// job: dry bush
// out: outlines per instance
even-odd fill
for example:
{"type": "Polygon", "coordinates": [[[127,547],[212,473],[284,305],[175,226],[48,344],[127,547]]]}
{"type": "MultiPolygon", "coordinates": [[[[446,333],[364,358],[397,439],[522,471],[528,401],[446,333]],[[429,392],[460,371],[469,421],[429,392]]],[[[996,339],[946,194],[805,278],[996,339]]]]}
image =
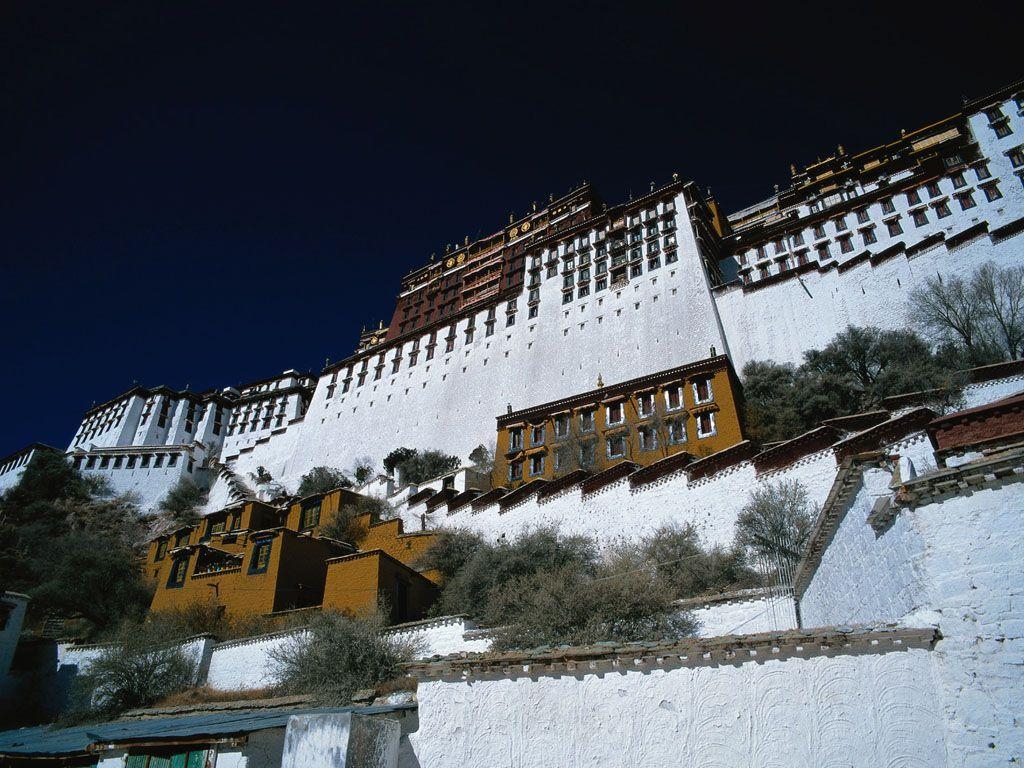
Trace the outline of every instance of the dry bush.
{"type": "Polygon", "coordinates": [[[314,619],[305,632],[298,633],[282,646],[270,652],[275,663],[280,692],[287,694],[312,694],[318,702],[328,705],[344,705],[349,703],[354,692],[403,675],[403,664],[414,657],[416,647],[385,636],[387,610],[379,610],[369,616],[353,617],[337,612],[323,612],[314,619]]]}

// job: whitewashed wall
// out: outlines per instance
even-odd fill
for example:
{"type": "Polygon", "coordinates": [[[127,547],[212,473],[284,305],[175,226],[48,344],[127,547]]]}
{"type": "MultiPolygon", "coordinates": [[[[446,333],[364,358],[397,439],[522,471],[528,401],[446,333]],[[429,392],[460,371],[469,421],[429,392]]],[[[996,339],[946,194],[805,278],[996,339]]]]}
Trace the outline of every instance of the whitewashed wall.
{"type": "MultiPolygon", "coordinates": [[[[271,687],[277,682],[276,666],[271,653],[294,640],[297,633],[290,631],[220,643],[213,647],[206,684],[215,689],[227,691],[256,690],[271,687]]],[[[471,636],[476,625],[464,617],[441,617],[411,624],[387,633],[397,639],[414,643],[418,650],[418,655],[423,658],[463,651],[470,652],[487,651],[490,645],[489,640],[471,636]]]]}
{"type": "Polygon", "coordinates": [[[699,622],[698,637],[708,638],[726,635],[741,635],[795,629],[797,625],[795,603],[791,595],[787,593],[744,597],[692,606],[687,608],[699,622]]]}
{"type": "MultiPolygon", "coordinates": [[[[835,269],[823,274],[813,272],[747,293],[739,285],[716,292],[716,303],[721,316],[734,366],[739,372],[749,360],[773,360],[777,362],[801,362],[805,350],[822,347],[849,325],[870,326],[892,329],[914,327],[907,301],[909,293],[935,274],[968,276],[980,265],[990,260],[1001,266],[1020,264],[1024,254],[1024,235],[1018,235],[995,244],[985,235],[951,252],[943,244],[908,259],[901,255],[874,267],[865,261],[840,275],[835,269]]],[[[975,219],[956,217],[958,227],[951,235],[973,226],[975,219]]],[[[1015,204],[1013,219],[1024,215],[1024,205],[1015,204]]]]}
{"type": "Polygon", "coordinates": [[[826,449],[802,458],[785,469],[757,475],[751,461],[742,462],[712,476],[690,483],[682,470],[632,490],[625,478],[583,497],[578,485],[538,502],[535,496],[502,511],[497,503],[475,511],[467,505],[449,515],[441,507],[433,516],[432,525],[443,527],[465,527],[480,533],[490,540],[514,539],[524,531],[547,525],[556,525],[565,533],[587,535],[602,543],[635,539],[668,524],[694,524],[705,543],[727,545],[732,542],[735,520],[751,489],[760,484],[789,479],[803,482],[812,503],[821,504],[826,497],[836,474],[836,462],[832,450],[826,449]]]}
{"type": "Polygon", "coordinates": [[[346,469],[358,457],[368,455],[377,463],[393,448],[403,445],[443,449],[464,458],[479,444],[489,445],[495,438],[495,417],[510,405],[518,409],[592,389],[600,375],[609,384],[707,357],[712,346],[722,353],[726,348],[705,273],[701,263],[682,194],[675,199],[679,260],[631,280],[625,288],[604,291],[565,305],[561,304],[561,276],[541,280],[539,317],[527,320],[526,293],[521,294],[516,324],[505,328],[502,306],[493,336],[485,335],[486,310],[476,315],[474,342],[465,345],[466,320],[459,321],[454,352],[445,354],[444,333],[439,333],[436,357],[428,362],[421,351],[418,366],[407,367],[411,342],[405,346],[401,370],[392,376],[389,348],[384,378],[373,382],[373,363],[365,385],[327,399],[329,376],[321,378],[302,426],[302,438],[295,452],[284,455],[271,445],[260,445],[234,462],[240,471],[251,471],[260,463],[288,485],[317,463],[346,469]]]}
{"type": "Polygon", "coordinates": [[[272,654],[287,644],[295,641],[297,632],[283,632],[272,634],[218,643],[212,650],[206,684],[213,689],[226,691],[257,690],[269,688],[278,683],[277,666],[272,654]]]}
{"type": "Polygon", "coordinates": [[[573,676],[506,679],[475,679],[470,682],[421,681],[418,689],[420,728],[409,737],[422,768],[439,768],[488,765],[572,768],[579,766],[673,768],[682,765],[808,768],[827,766],[936,766],[945,764],[944,721],[938,706],[928,650],[912,650],[880,654],[820,656],[640,672],[632,671],[573,676]]]}
{"type": "Polygon", "coordinates": [[[1024,601],[1024,529],[1021,525],[1021,511],[1024,507],[1024,481],[1012,480],[900,513],[894,525],[878,538],[865,521],[874,499],[885,493],[887,473],[879,470],[866,473],[866,484],[841,524],[800,604],[805,627],[899,619],[908,624],[934,622],[944,636],[935,649],[936,669],[949,731],[950,765],[992,765],[1024,760],[1024,731],[1014,724],[1020,715],[1020,694],[1024,681],[1020,660],[1024,649],[1024,619],[1019,608],[1024,601]]]}

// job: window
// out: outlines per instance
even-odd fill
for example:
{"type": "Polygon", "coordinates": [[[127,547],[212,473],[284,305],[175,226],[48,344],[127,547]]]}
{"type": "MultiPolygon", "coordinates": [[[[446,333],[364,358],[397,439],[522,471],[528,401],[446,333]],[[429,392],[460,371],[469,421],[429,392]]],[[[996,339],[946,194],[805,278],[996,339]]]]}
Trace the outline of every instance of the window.
{"type": "Polygon", "coordinates": [[[157,544],[157,547],[155,555],[154,560],[158,562],[164,559],[166,555],[167,547],[167,539],[160,539],[157,544]]]}
{"type": "Polygon", "coordinates": [[[982,187],[981,188],[985,195],[987,200],[990,202],[1000,199],[1002,195],[996,183],[991,183],[982,187]]]}
{"type": "Polygon", "coordinates": [[[625,456],[626,452],[626,436],[623,434],[608,437],[606,441],[607,445],[607,454],[608,458],[617,458],[625,456]]]}
{"type": "Polygon", "coordinates": [[[919,204],[921,201],[919,194],[916,190],[909,190],[906,194],[908,204],[910,206],[919,204]]]}
{"type": "Polygon", "coordinates": [[[798,245],[802,245],[804,242],[804,238],[802,232],[796,232],[792,237],[792,243],[794,246],[798,245]]]}
{"type": "Polygon", "coordinates": [[[530,457],[530,472],[531,476],[541,475],[544,473],[545,461],[545,456],[542,454],[536,454],[530,457]]]}
{"type": "Polygon", "coordinates": [[[856,210],[856,214],[858,223],[866,223],[869,219],[869,215],[867,210],[863,208],[856,210]]]}
{"type": "Polygon", "coordinates": [[[848,236],[839,239],[840,251],[844,254],[852,252],[854,249],[852,242],[852,238],[848,236]]]}
{"type": "Polygon", "coordinates": [[[158,468],[163,465],[164,454],[156,454],[154,458],[153,467],[158,468]]]}
{"type": "Polygon", "coordinates": [[[528,318],[533,319],[537,317],[539,312],[539,307],[535,305],[528,308],[528,318]]]}
{"type": "Polygon", "coordinates": [[[940,188],[937,182],[929,182],[926,187],[929,197],[932,198],[939,196],[941,192],[940,188]]]}
{"type": "Polygon", "coordinates": [[[272,541],[265,541],[257,542],[254,547],[249,569],[249,573],[264,573],[268,567],[272,541]]]}
{"type": "Polygon", "coordinates": [[[881,201],[881,209],[884,214],[890,214],[895,212],[895,207],[892,198],[887,198],[881,201]]]}
{"type": "Polygon", "coordinates": [[[638,429],[638,438],[641,451],[649,452],[657,449],[657,432],[652,426],[643,426],[638,429]]]}
{"type": "Polygon", "coordinates": [[[877,239],[875,234],[874,227],[864,228],[860,233],[865,246],[873,244],[877,242],[877,239]]]}
{"type": "Polygon", "coordinates": [[[637,394],[638,411],[641,417],[645,417],[653,415],[654,411],[654,394],[651,392],[637,394]]]}
{"type": "Polygon", "coordinates": [[[713,401],[713,392],[710,378],[697,379],[693,383],[694,403],[704,403],[713,401]]]}
{"type": "Polygon", "coordinates": [[[956,196],[962,210],[968,210],[976,206],[972,192],[968,191],[956,196]]]}
{"type": "Polygon", "coordinates": [[[624,419],[623,404],[621,400],[614,403],[608,404],[606,408],[606,424],[610,425],[622,423],[624,419]]]}
{"type": "Polygon", "coordinates": [[[531,426],[530,433],[531,447],[536,446],[543,445],[545,441],[545,427],[542,425],[531,426]]]}
{"type": "Polygon", "coordinates": [[[554,421],[554,434],[556,438],[567,437],[569,430],[569,423],[570,417],[568,413],[555,416],[554,421]]]}
{"type": "Polygon", "coordinates": [[[595,413],[594,409],[588,409],[580,412],[580,431],[583,433],[593,432],[595,428],[595,413]]]}
{"type": "Polygon", "coordinates": [[[666,409],[670,411],[680,410],[683,406],[683,394],[682,387],[677,385],[669,387],[665,391],[666,409]]]}
{"type": "Polygon", "coordinates": [[[507,315],[506,323],[506,327],[512,327],[515,323],[515,316],[516,318],[515,312],[511,314],[507,315]]]}
{"type": "Polygon", "coordinates": [[[933,205],[935,211],[938,218],[944,218],[950,216],[951,212],[947,202],[944,200],[933,205]]]}
{"type": "Polygon", "coordinates": [[[1007,155],[1013,168],[1018,168],[1024,167],[1024,146],[1018,147],[1008,152],[1007,155]]]}
{"type": "Polygon", "coordinates": [[[993,126],[997,138],[1001,139],[1010,136],[1013,132],[1009,124],[1008,119],[1004,118],[1002,121],[993,126]]]}
{"type": "Polygon", "coordinates": [[[817,255],[820,260],[826,260],[831,258],[829,244],[826,242],[820,244],[816,246],[817,255]]]}
{"type": "Polygon", "coordinates": [[[636,278],[641,276],[643,271],[641,264],[633,264],[630,269],[630,278],[636,278]]]}
{"type": "Polygon", "coordinates": [[[562,303],[565,304],[571,303],[573,299],[573,293],[570,289],[569,291],[563,293],[562,303]]]}
{"type": "Polygon", "coordinates": [[[677,419],[667,422],[669,444],[681,444],[687,441],[685,422],[677,419]]]}
{"type": "Polygon", "coordinates": [[[813,228],[813,233],[815,238],[824,238],[826,235],[824,227],[822,224],[816,224],[813,228]]]}
{"type": "Polygon", "coordinates": [[[916,227],[919,227],[927,225],[928,221],[925,209],[921,208],[911,212],[912,219],[916,227]]]}
{"type": "Polygon", "coordinates": [[[307,502],[302,505],[300,513],[300,530],[310,529],[318,525],[320,520],[322,500],[319,499],[307,502]]]}
{"type": "Polygon", "coordinates": [[[899,236],[903,231],[898,217],[893,219],[886,221],[886,227],[890,236],[899,236]]]}
{"type": "Polygon", "coordinates": [[[991,174],[986,163],[982,163],[976,167],[975,172],[976,172],[976,176],[979,181],[987,179],[991,177],[991,174]]]}
{"type": "Polygon", "coordinates": [[[697,434],[698,438],[705,438],[710,437],[716,434],[714,414],[709,412],[701,414],[697,416],[697,434]]]}
{"type": "Polygon", "coordinates": [[[847,225],[845,217],[838,217],[834,222],[837,232],[839,232],[847,230],[847,225]]]}
{"type": "Polygon", "coordinates": [[[512,482],[522,480],[523,476],[523,461],[514,461],[509,464],[509,481],[512,482]]]}
{"type": "Polygon", "coordinates": [[[514,451],[521,450],[523,446],[523,432],[521,427],[509,429],[509,450],[514,451]]]}
{"type": "Polygon", "coordinates": [[[171,566],[167,584],[167,588],[181,588],[185,583],[189,559],[186,555],[186,557],[179,557],[174,560],[171,566]]]}
{"type": "Polygon", "coordinates": [[[563,288],[572,288],[575,282],[574,275],[571,273],[563,275],[563,288]]]}
{"type": "Polygon", "coordinates": [[[590,290],[589,285],[583,285],[578,288],[577,293],[577,298],[584,298],[589,296],[590,290]]]}
{"type": "Polygon", "coordinates": [[[951,176],[953,184],[954,189],[958,189],[962,188],[966,186],[966,182],[964,178],[962,173],[957,173],[951,176]]]}

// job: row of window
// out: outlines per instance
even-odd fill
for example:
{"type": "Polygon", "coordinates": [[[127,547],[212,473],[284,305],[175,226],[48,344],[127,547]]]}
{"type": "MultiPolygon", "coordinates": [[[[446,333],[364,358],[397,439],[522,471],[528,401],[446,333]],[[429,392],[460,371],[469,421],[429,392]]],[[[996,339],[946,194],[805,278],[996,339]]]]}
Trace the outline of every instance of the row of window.
{"type": "MultiPolygon", "coordinates": [[[[769,257],[768,248],[772,248],[775,256],[782,256],[794,252],[806,243],[804,231],[799,231],[789,236],[778,237],[772,242],[758,245],[750,252],[753,260],[760,261],[769,257]]],[[[975,207],[976,203],[962,171],[950,176],[954,193],[963,211],[975,207]]],[[[926,208],[922,202],[921,190],[911,189],[903,193],[911,216],[918,227],[927,223],[926,208]]],[[[943,218],[950,215],[947,199],[937,199],[944,195],[938,181],[931,181],[923,188],[936,211],[937,218],[943,218]]],[[[851,235],[847,215],[843,214],[835,217],[830,221],[842,253],[850,253],[853,249],[852,242],[842,242],[851,235]]],[[[902,229],[897,222],[894,226],[888,216],[898,215],[894,197],[888,197],[879,201],[882,221],[887,227],[891,236],[902,234],[902,229]]],[[[993,181],[979,186],[990,202],[1003,197],[997,183],[993,181]]],[[[811,228],[812,242],[829,237],[825,222],[819,222],[811,228]]],[[[993,178],[986,164],[979,164],[973,169],[979,182],[993,178]]],[[[866,206],[853,211],[858,224],[868,224],[872,218],[866,206]]],[[[815,242],[814,247],[820,258],[830,258],[829,243],[815,242]]],[[[740,253],[737,260],[742,265],[747,263],[748,253],[740,253]]],[[[873,233],[867,237],[865,245],[875,243],[873,233]]]]}
{"type": "MultiPolygon", "coordinates": [[[[672,413],[683,410],[683,385],[669,386],[662,392],[666,413],[672,413]]],[[[714,398],[711,380],[707,378],[696,379],[691,385],[695,404],[712,403],[714,398]]],[[[619,400],[605,405],[605,423],[609,428],[625,423],[625,400],[619,400]]],[[[637,412],[642,419],[655,415],[656,399],[655,393],[650,391],[636,394],[637,412]]],[[[586,434],[595,431],[595,408],[587,408],[579,411],[577,415],[580,434],[586,434]]],[[[568,412],[553,417],[554,438],[559,439],[569,436],[572,417],[568,412]]],[[[521,450],[523,446],[523,427],[514,427],[509,430],[509,451],[521,450]]],[[[530,428],[530,446],[535,447],[544,444],[546,429],[545,425],[535,425],[530,428]]]]}
{"type": "MultiPolygon", "coordinates": [[[[74,461],[75,468],[89,470],[151,468],[174,467],[178,465],[179,453],[157,453],[153,454],[145,453],[136,455],[132,454],[111,456],[107,455],[82,457],[76,457],[74,461]]],[[[188,456],[186,464],[187,471],[192,473],[194,466],[194,460],[188,456]]]]}
{"type": "Polygon", "coordinates": [[[259,429],[279,428],[283,426],[286,418],[286,410],[289,397],[283,396],[279,398],[272,398],[264,403],[248,404],[243,412],[237,410],[233,413],[231,422],[228,428],[227,435],[242,434],[246,432],[253,432],[259,429]]]}
{"type": "MultiPolygon", "coordinates": [[[[585,468],[593,466],[596,460],[596,439],[583,440],[576,449],[569,446],[557,446],[552,449],[553,469],[557,474],[573,468],[574,450],[578,452],[576,458],[579,467],[585,468]]],[[[545,453],[537,453],[527,458],[511,461],[508,466],[508,480],[512,482],[523,480],[525,467],[531,477],[543,476],[545,472],[547,457],[545,453]]],[[[625,458],[629,450],[628,432],[624,430],[605,437],[605,453],[609,460],[625,458]]],[[[640,451],[650,452],[659,449],[659,431],[651,425],[638,425],[637,430],[637,440],[640,451]]],[[[678,445],[687,442],[686,424],[684,418],[665,420],[665,433],[668,445],[678,445]]],[[[717,434],[714,412],[705,412],[695,418],[698,439],[708,438],[717,434]]]]}

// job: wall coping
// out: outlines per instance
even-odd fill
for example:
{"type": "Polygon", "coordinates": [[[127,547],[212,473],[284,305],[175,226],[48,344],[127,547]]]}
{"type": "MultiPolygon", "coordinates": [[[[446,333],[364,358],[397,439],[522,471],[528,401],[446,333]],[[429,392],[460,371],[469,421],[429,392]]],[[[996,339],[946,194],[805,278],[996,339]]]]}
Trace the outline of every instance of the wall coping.
{"type": "Polygon", "coordinates": [[[942,636],[935,627],[913,628],[885,624],[874,626],[833,626],[814,629],[702,638],[689,638],[677,641],[624,643],[604,642],[586,646],[545,646],[532,650],[503,653],[456,653],[430,660],[407,663],[405,667],[409,674],[422,681],[458,681],[483,678],[502,679],[572,676],[609,672],[646,671],[655,668],[693,667],[726,664],[761,663],[769,659],[889,652],[917,648],[931,650],[942,636]]]}

